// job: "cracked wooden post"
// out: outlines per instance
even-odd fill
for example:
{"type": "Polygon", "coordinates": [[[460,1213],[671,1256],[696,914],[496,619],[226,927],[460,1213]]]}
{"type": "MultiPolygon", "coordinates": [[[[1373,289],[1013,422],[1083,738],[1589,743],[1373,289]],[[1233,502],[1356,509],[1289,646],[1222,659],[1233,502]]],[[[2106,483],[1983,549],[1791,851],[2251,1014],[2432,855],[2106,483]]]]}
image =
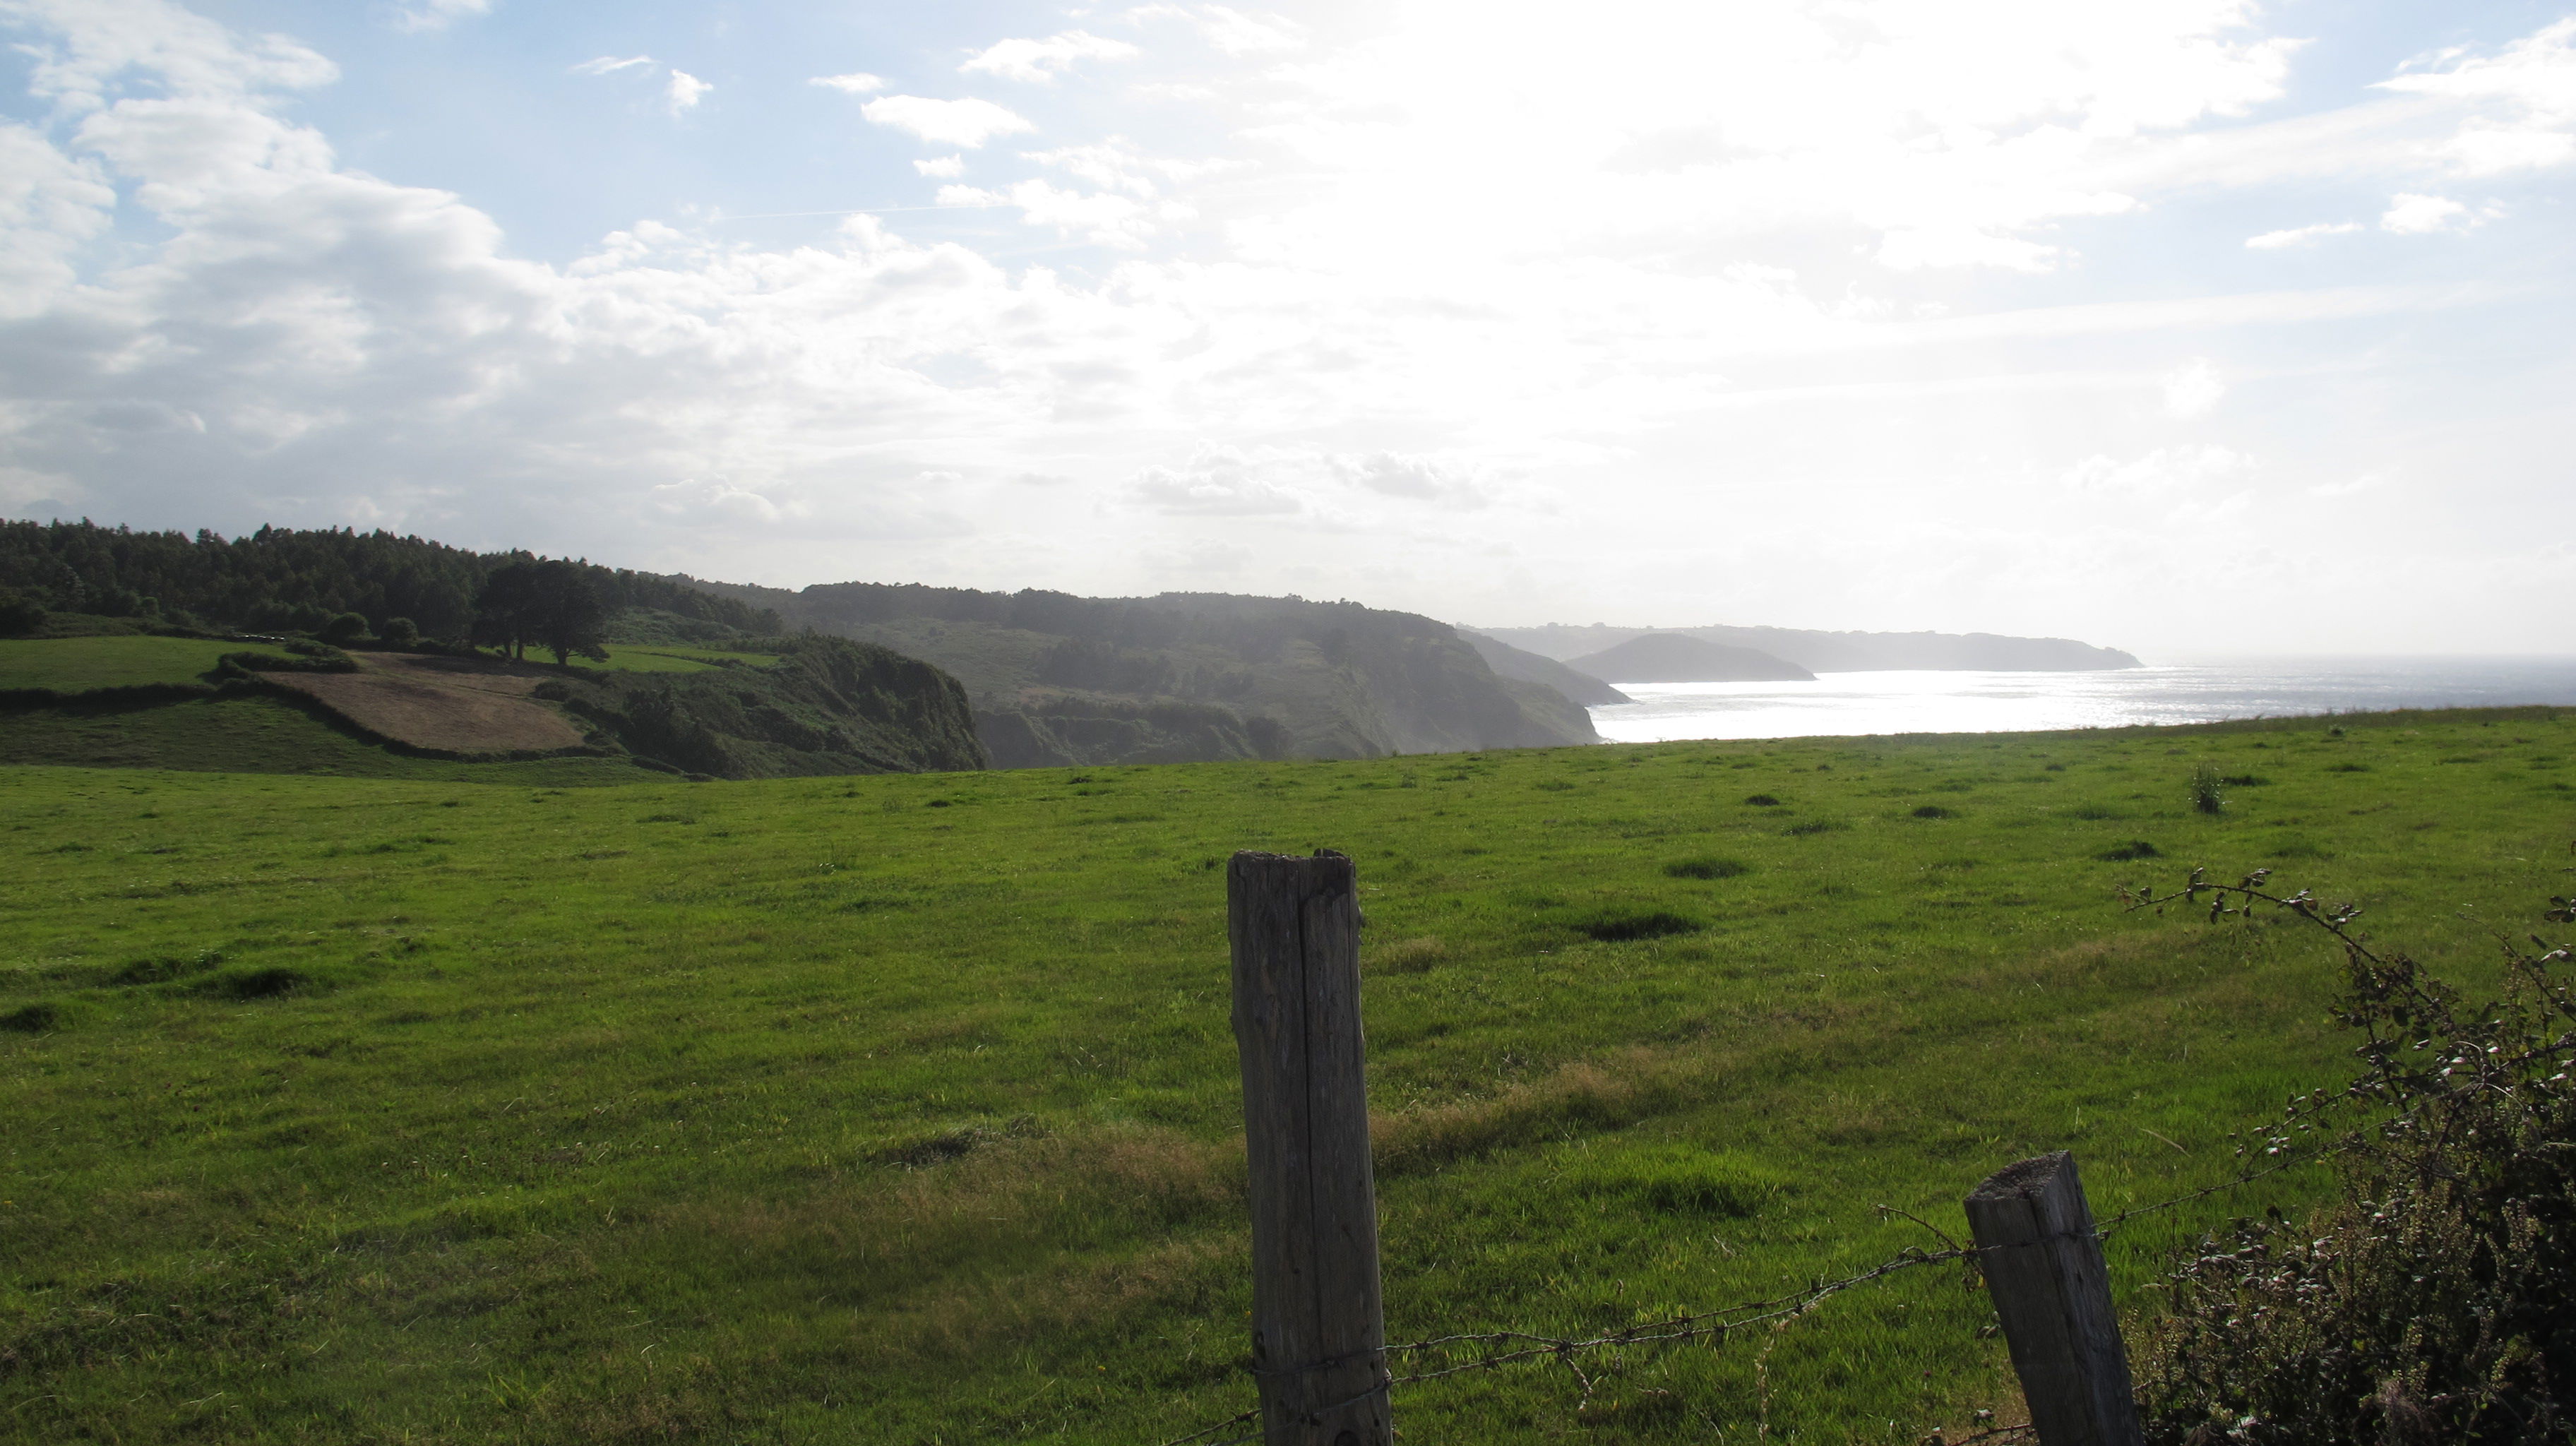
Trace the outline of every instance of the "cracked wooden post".
{"type": "Polygon", "coordinates": [[[1244,1089],[1254,1269],[1253,1354],[1265,1446],[1388,1446],[1391,1437],[1376,1217],[1366,1102],[1358,968],[1359,913],[1353,863],[1338,852],[1320,851],[1312,858],[1245,852],[1234,854],[1228,872],[1233,1011],[1244,1089]]]}
{"type": "Polygon", "coordinates": [[[2103,1251],[2070,1152],[2061,1151],[2012,1164],[1984,1181],[1964,1202],[1978,1257],[2041,1446],[2144,1446],[2126,1357],[2111,1299],[2103,1251]]]}

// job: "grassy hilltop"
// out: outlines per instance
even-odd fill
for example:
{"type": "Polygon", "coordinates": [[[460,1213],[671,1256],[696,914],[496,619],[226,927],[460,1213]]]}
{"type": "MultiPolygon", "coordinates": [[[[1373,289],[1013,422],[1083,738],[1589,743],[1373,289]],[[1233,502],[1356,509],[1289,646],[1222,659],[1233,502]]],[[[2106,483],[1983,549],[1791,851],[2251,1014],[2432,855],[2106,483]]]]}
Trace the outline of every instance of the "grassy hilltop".
{"type": "MultiPolygon", "coordinates": [[[[1221,860],[1231,849],[1341,847],[1359,861],[1390,1333],[1607,1327],[1783,1289],[1930,1241],[1877,1203],[1955,1226],[1958,1196],[2003,1162],[2071,1146],[2103,1214],[2226,1175],[2225,1133],[2341,1069],[2330,953],[2290,928],[2122,915],[2114,882],[2263,865],[2343,899],[2449,974],[2476,980],[2497,929],[2564,884],[2576,718],[2523,710],[2098,733],[1629,746],[1370,760],[715,782],[500,766],[390,758],[370,778],[1,767],[0,853],[0,1441],[1161,1441],[1248,1405],[1239,1108],[1227,1015],[1221,860]],[[2237,780],[2224,813],[2193,812],[2185,779],[2202,762],[2237,780]]],[[[1779,1333],[1594,1366],[1597,1391],[1546,1364],[1404,1389],[1395,1408],[1408,1441],[1910,1440],[2009,1391],[1983,1298],[1929,1269],[1844,1297],[1779,1333]]],[[[2293,1173],[2114,1242],[2125,1304],[2179,1233],[2316,1187],[2293,1173]]]]}

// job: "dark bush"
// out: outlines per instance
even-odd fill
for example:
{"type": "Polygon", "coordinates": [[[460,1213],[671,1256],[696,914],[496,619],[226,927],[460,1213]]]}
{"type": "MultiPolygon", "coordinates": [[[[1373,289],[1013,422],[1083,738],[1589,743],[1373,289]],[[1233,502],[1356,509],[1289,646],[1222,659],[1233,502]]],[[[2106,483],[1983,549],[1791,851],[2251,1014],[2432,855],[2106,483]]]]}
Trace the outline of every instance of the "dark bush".
{"type": "Polygon", "coordinates": [[[366,618],[354,612],[344,612],[330,618],[317,633],[323,641],[335,645],[346,645],[369,635],[369,627],[366,618]]]}
{"type": "Polygon", "coordinates": [[[1774,807],[1781,806],[1782,801],[1776,797],[1768,794],[1757,793],[1749,796],[1743,801],[1748,805],[1759,807],[1774,807]]]}
{"type": "Polygon", "coordinates": [[[1704,880],[1714,880],[1742,876],[1750,871],[1750,865],[1731,858],[1703,857],[1669,862],[1664,867],[1664,872],[1670,877],[1704,880]]]}
{"type": "Polygon", "coordinates": [[[2220,781],[2224,785],[2230,787],[2257,787],[2268,786],[2270,780],[2253,774],[2225,775],[2220,781]]]}
{"type": "Polygon", "coordinates": [[[388,619],[381,633],[382,641],[389,647],[400,650],[415,648],[420,643],[422,635],[416,623],[408,617],[396,617],[388,619]]]}
{"type": "Polygon", "coordinates": [[[1955,811],[1939,805],[1926,805],[1914,809],[1911,816],[1921,819],[1944,819],[1956,817],[1955,811]]]}
{"type": "MultiPolygon", "coordinates": [[[[2508,983],[2502,995],[2474,1004],[2401,953],[2380,954],[2347,929],[2357,909],[2325,910],[2306,892],[2282,898],[2256,873],[2234,887],[2190,886],[2149,904],[2210,902],[2211,920],[2277,908],[2329,930],[2344,948],[2345,985],[2333,1013],[2360,1041],[2361,1074],[2344,1088],[2306,1094],[2241,1151],[2250,1161],[2314,1150],[2335,1164],[2339,1198],[2306,1218],[2247,1221],[2187,1252],[2168,1278],[2172,1304],[2143,1351],[2138,1381],[2150,1441],[2166,1446],[2258,1441],[2273,1446],[2433,1442],[2520,1446],[2566,1442],[2576,1418],[2576,1033],[2576,981],[2569,974],[2570,949],[2533,938],[2532,950],[2504,941],[2508,983]],[[2327,1127],[2333,1108],[2358,1110],[2365,1123],[2338,1134],[2327,1127]]],[[[2576,923],[2576,904],[2560,899],[2545,914],[2551,923],[2576,923]]]]}
{"type": "Polygon", "coordinates": [[[2162,852],[2150,842],[2143,840],[2135,840],[2112,848],[2095,855],[2097,859],[2113,862],[2135,861],[2160,857],[2162,852]]]}

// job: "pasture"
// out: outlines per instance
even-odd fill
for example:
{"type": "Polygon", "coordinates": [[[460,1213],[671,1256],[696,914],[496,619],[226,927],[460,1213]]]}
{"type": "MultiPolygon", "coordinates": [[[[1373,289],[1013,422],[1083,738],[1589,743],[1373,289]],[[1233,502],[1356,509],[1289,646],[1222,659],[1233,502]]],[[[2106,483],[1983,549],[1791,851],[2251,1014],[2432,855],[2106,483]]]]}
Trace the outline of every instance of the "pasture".
{"type": "MultiPolygon", "coordinates": [[[[2576,821],[2576,717],[2515,710],[2082,733],[1615,746],[1372,760],[688,783],[580,759],[496,767],[412,762],[381,778],[9,766],[0,855],[0,1440],[1159,1442],[1249,1405],[1239,1104],[1227,1005],[1222,859],[1235,848],[1342,848],[1358,861],[1390,1338],[1521,1326],[1572,1333],[1776,1291],[1938,1242],[1879,1203],[1955,1229],[1958,1197],[1998,1165],[2072,1147],[2101,1214],[2228,1176],[2228,1134],[2341,1070],[2331,949],[2275,920],[2221,927],[2120,911],[2115,884],[2273,866],[2284,883],[2366,903],[2376,931],[2467,982],[2485,978],[2490,929],[2520,930],[2563,881],[2576,821]],[[2221,813],[2195,811],[2187,781],[2204,762],[2231,780],[2221,813]]],[[[1951,1270],[1915,1270],[1772,1332],[1606,1364],[1590,1393],[1545,1362],[1399,1391],[1396,1422],[1409,1441],[1910,1441],[2011,1393],[1986,1306],[1951,1270]]],[[[2194,1230],[2316,1188],[2294,1171],[2114,1241],[2123,1305],[2146,1310],[2155,1261],[2194,1230]]]]}

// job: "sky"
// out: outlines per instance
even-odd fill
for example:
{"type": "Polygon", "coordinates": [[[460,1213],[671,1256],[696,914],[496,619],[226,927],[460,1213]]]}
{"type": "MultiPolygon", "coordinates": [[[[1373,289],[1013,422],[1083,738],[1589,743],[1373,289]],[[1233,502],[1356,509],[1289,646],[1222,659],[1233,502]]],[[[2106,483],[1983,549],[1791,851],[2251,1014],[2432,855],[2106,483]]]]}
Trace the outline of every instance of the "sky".
{"type": "Polygon", "coordinates": [[[0,0],[0,515],[188,529],[354,526],[777,586],[856,579],[1119,595],[1200,589],[1349,599],[1471,623],[1740,624],[2068,636],[2158,654],[2576,652],[2576,9],[2562,4],[2190,0],[1522,5],[1503,0],[1237,5],[559,3],[507,0],[0,0]]]}

